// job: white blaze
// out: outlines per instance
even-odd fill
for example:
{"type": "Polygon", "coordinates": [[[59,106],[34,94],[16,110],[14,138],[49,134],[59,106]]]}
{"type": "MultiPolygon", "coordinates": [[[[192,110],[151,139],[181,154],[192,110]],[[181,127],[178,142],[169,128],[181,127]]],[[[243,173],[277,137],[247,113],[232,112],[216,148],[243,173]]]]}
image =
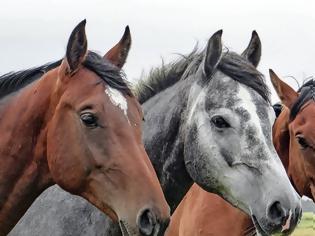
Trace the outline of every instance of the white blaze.
{"type": "Polygon", "coordinates": [[[264,135],[263,134],[261,125],[259,117],[258,118],[256,107],[249,91],[242,85],[239,86],[238,96],[241,101],[240,105],[249,112],[249,113],[251,117],[251,123],[255,126],[257,133],[258,131],[257,136],[260,140],[265,141],[264,135]]]}
{"type": "Polygon", "coordinates": [[[128,106],[126,98],[125,98],[121,92],[116,89],[114,89],[108,86],[105,90],[106,95],[107,94],[114,106],[116,106],[122,110],[128,121],[129,123],[128,115],[127,117],[128,106]]]}

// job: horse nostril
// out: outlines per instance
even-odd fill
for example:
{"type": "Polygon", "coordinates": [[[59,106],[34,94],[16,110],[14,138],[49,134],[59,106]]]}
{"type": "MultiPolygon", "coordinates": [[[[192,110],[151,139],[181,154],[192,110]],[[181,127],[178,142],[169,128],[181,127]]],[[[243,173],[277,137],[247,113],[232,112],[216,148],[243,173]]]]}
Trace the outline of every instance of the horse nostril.
{"type": "Polygon", "coordinates": [[[283,224],[283,222],[285,219],[285,212],[281,205],[279,201],[276,201],[269,207],[268,212],[268,216],[270,219],[270,220],[274,221],[275,224],[283,224]]]}
{"type": "Polygon", "coordinates": [[[138,217],[138,226],[141,233],[146,236],[150,236],[154,234],[154,230],[157,223],[157,220],[155,215],[150,209],[146,209],[142,211],[142,212],[138,217]]]}

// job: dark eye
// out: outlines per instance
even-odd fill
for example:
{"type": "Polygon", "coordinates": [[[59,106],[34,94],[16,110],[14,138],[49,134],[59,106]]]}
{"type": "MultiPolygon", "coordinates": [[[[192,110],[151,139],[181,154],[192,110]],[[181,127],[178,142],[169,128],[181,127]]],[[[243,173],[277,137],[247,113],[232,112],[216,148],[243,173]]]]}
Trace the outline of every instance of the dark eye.
{"type": "Polygon", "coordinates": [[[301,149],[305,149],[309,147],[308,143],[307,142],[303,136],[301,135],[297,135],[296,138],[301,148],[301,149]]]}
{"type": "Polygon", "coordinates": [[[94,128],[98,126],[97,122],[97,118],[94,114],[89,112],[85,112],[80,115],[81,120],[85,126],[86,126],[90,128],[94,128]]]}
{"type": "Polygon", "coordinates": [[[218,128],[223,129],[223,128],[227,128],[231,127],[229,123],[221,116],[215,116],[211,118],[211,122],[218,128]]]}

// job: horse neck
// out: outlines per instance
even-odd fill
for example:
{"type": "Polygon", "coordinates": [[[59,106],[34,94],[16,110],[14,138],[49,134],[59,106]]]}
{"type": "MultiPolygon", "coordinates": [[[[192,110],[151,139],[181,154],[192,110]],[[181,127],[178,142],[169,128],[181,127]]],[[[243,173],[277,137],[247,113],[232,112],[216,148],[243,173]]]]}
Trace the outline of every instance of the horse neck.
{"type": "Polygon", "coordinates": [[[49,105],[51,92],[53,87],[54,80],[46,78],[34,82],[12,96],[0,113],[0,130],[1,134],[0,147],[0,183],[0,235],[6,235],[13,227],[40,193],[46,188],[53,184],[49,172],[46,157],[46,131],[45,124],[47,121],[47,112],[49,105]]]}
{"type": "Polygon", "coordinates": [[[145,120],[143,128],[143,138],[146,150],[156,171],[158,177],[160,181],[164,194],[172,212],[173,212],[191,186],[193,182],[188,173],[184,165],[183,138],[181,133],[182,127],[182,117],[185,112],[189,88],[189,84],[184,81],[180,81],[171,87],[161,92],[148,100],[143,104],[143,108],[145,120]]]}

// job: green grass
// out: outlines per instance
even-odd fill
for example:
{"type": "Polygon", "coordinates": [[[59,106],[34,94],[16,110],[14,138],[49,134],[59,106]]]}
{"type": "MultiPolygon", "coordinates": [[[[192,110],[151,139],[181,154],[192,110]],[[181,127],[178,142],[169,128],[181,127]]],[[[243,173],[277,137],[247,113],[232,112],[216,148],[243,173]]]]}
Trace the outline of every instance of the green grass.
{"type": "Polygon", "coordinates": [[[302,218],[302,219],[297,228],[293,233],[292,236],[315,236],[315,214],[314,214],[310,212],[304,212],[302,218]]]}

